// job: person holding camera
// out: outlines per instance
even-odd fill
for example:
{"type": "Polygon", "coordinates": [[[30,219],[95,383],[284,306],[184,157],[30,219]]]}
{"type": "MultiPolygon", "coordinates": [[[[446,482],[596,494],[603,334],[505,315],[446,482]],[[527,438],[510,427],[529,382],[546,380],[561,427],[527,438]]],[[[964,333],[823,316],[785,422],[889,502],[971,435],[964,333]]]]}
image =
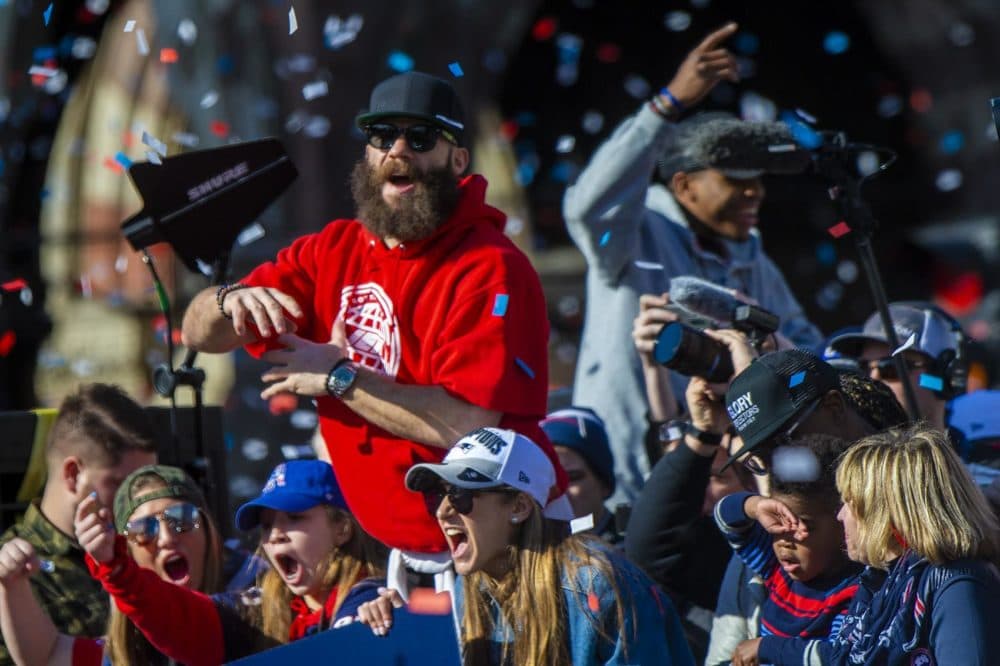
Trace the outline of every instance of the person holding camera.
{"type": "MultiPolygon", "coordinates": [[[[777,123],[746,123],[730,116],[700,114],[678,123],[682,113],[696,105],[720,80],[738,81],[735,59],[723,44],[738,28],[733,22],[708,35],[683,61],[670,83],[615,130],[598,150],[564,197],[563,210],[569,234],[588,262],[586,316],[572,403],[591,407],[606,421],[616,464],[617,488],[615,501],[630,501],[637,495],[651,466],[642,451],[645,399],[641,366],[627,342],[631,321],[638,313],[640,295],[665,293],[673,276],[695,275],[746,294],[782,318],[781,332],[796,344],[811,346],[822,340],[817,330],[809,323],[778,268],[764,252],[756,228],[764,191],[761,174],[788,169],[783,158],[765,148],[773,143],[792,143],[786,127],[777,123]]],[[[672,384],[677,395],[684,391],[683,379],[672,384]]]]}

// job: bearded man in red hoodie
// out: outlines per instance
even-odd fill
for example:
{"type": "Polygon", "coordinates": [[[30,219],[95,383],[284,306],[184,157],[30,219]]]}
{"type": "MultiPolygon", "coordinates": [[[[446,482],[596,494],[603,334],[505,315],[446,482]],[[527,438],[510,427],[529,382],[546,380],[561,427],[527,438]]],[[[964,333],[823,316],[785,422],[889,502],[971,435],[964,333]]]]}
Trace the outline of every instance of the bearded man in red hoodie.
{"type": "MultiPolygon", "coordinates": [[[[183,319],[183,342],[203,352],[226,352],[241,346],[274,366],[265,372],[263,399],[284,391],[317,397],[321,428],[339,484],[353,513],[368,532],[391,547],[422,553],[444,552],[447,543],[421,496],[404,489],[403,476],[415,463],[440,462],[447,450],[466,433],[483,426],[516,429],[544,447],[558,470],[560,488],[565,488],[565,474],[538,424],[546,409],[548,321],[539,279],[527,258],[503,233],[506,215],[485,203],[486,179],[466,174],[470,161],[460,100],[449,82],[412,71],[385,80],[372,90],[369,109],[355,120],[368,139],[365,154],[353,170],[352,187],[358,219],[337,219],[318,232],[298,239],[237,283],[207,288],[194,298],[183,319]]],[[[561,494],[549,509],[571,516],[567,500],[561,494]]]]}

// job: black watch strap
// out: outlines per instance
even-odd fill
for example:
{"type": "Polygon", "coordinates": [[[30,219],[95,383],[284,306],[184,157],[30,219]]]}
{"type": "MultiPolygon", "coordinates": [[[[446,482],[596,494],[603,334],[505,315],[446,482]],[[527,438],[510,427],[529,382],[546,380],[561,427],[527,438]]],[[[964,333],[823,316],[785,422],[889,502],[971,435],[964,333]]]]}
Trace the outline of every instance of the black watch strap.
{"type": "Polygon", "coordinates": [[[723,439],[724,434],[717,434],[703,431],[694,426],[692,423],[688,422],[685,428],[685,434],[690,435],[703,444],[717,446],[721,444],[723,439]]]}

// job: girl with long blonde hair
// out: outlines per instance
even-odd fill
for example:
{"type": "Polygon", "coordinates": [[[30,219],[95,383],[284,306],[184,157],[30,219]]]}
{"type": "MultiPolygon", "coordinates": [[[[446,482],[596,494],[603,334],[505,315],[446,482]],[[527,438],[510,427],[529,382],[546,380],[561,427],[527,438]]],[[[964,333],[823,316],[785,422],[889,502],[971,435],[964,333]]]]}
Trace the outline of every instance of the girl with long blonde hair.
{"type": "MultiPolygon", "coordinates": [[[[550,502],[550,493],[556,479],[553,465],[537,445],[514,431],[484,428],[463,437],[439,464],[419,464],[410,469],[405,480],[409,489],[424,493],[447,539],[458,576],[454,594],[455,613],[459,621],[463,663],[475,665],[498,664],[541,666],[568,664],[689,664],[693,662],[671,602],[643,572],[593,537],[570,536],[567,521],[572,516],[564,496],[550,502]]],[[[392,608],[402,603],[397,594],[388,590],[378,599],[359,608],[359,618],[380,635],[392,624],[392,608]]]]}

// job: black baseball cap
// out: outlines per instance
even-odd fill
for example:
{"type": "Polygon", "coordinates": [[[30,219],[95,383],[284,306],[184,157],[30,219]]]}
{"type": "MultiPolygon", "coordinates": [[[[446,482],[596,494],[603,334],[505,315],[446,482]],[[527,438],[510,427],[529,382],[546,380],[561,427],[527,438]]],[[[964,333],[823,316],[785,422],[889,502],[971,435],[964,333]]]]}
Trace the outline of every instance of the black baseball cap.
{"type": "Polygon", "coordinates": [[[734,378],[725,396],[726,409],[738,435],[743,439],[744,446],[725,463],[724,469],[738,459],[757,448],[760,444],[780,430],[831,390],[839,390],[840,382],[837,370],[813,354],[798,348],[764,354],[734,378]]]}
{"type": "Polygon", "coordinates": [[[395,117],[406,117],[424,120],[450,132],[461,145],[465,126],[464,112],[458,95],[449,82],[422,72],[411,71],[391,77],[376,85],[371,94],[368,110],[356,116],[356,125],[361,128],[384,119],[395,117]]]}

